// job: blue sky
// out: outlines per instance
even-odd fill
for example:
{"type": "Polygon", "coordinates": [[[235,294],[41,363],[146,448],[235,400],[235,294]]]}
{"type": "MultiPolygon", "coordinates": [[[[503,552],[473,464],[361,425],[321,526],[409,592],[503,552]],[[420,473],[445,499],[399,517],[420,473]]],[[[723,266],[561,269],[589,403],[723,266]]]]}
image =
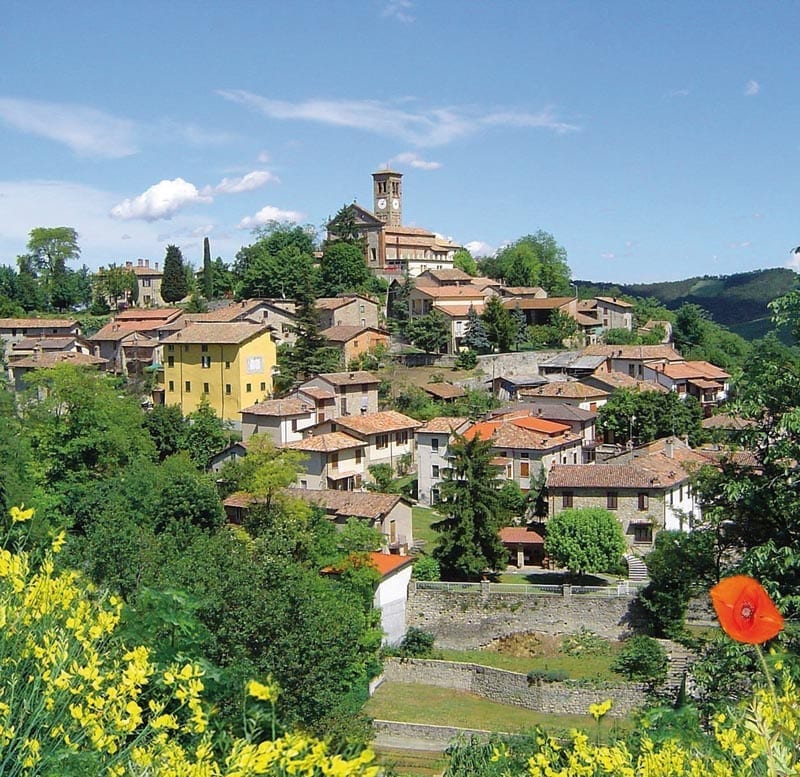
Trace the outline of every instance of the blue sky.
{"type": "Polygon", "coordinates": [[[791,265],[800,237],[798,165],[800,161],[800,84],[796,34],[800,26],[800,4],[721,2],[489,2],[416,0],[196,2],[49,2],[6,0],[0,25],[0,264],[13,264],[33,227],[65,225],[77,228],[85,262],[91,267],[143,257],[162,262],[167,243],[177,243],[195,266],[201,264],[203,236],[209,236],[213,255],[229,261],[251,238],[251,228],[273,217],[320,226],[346,202],[372,207],[371,173],[387,164],[404,173],[404,224],[429,228],[484,254],[539,228],[550,232],[566,249],[575,279],[639,283],[791,265]]]}

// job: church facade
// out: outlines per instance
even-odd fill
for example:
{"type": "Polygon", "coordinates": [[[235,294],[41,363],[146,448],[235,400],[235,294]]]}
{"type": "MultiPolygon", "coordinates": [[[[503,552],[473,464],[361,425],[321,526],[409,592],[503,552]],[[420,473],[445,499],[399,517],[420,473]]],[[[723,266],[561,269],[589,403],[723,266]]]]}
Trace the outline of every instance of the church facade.
{"type": "Polygon", "coordinates": [[[401,276],[407,271],[411,278],[429,270],[452,269],[454,253],[462,248],[459,244],[427,230],[415,227],[405,227],[402,223],[402,173],[391,170],[382,170],[372,174],[373,182],[373,210],[370,211],[354,202],[352,207],[358,229],[365,239],[365,261],[374,273],[390,278],[401,276]]]}

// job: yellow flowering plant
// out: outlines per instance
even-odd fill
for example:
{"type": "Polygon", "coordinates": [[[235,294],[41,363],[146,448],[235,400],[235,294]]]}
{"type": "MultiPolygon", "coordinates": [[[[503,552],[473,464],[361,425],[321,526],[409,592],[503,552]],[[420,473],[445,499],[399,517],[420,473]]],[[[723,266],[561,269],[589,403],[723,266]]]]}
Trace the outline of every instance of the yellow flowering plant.
{"type": "MultiPolygon", "coordinates": [[[[350,758],[331,752],[325,742],[294,732],[266,742],[252,742],[246,738],[232,739],[226,753],[219,756],[220,743],[213,740],[209,709],[203,699],[203,670],[189,662],[159,670],[146,646],[123,648],[112,637],[119,622],[122,601],[95,588],[75,571],[55,572],[54,557],[63,543],[62,536],[44,553],[42,563],[34,564],[28,553],[0,549],[0,772],[4,777],[20,775],[134,775],[138,777],[245,777],[249,775],[310,775],[375,777],[378,770],[368,749],[350,758]]],[[[249,689],[256,699],[276,694],[276,687],[254,682],[249,689]]],[[[11,513],[12,523],[29,521],[33,513],[16,508],[11,513]]]]}

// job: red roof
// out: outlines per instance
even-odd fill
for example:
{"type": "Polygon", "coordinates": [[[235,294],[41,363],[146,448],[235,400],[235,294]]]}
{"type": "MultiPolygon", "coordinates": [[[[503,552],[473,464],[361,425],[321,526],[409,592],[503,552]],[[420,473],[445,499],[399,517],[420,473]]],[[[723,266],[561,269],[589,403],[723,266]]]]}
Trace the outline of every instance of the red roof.
{"type": "Polygon", "coordinates": [[[394,572],[408,565],[413,562],[413,558],[409,556],[376,552],[369,553],[371,561],[383,578],[394,572]]]}
{"type": "Polygon", "coordinates": [[[544,539],[538,533],[525,527],[505,527],[500,532],[500,537],[503,543],[526,544],[544,544],[544,539]]]}

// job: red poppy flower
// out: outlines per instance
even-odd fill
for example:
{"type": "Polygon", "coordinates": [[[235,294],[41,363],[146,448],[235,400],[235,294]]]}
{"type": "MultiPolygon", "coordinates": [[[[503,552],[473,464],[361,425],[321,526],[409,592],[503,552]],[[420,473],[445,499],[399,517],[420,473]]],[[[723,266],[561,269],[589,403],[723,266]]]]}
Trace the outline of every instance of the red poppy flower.
{"type": "Polygon", "coordinates": [[[783,629],[784,619],[763,587],[753,578],[742,575],[727,577],[711,589],[710,595],[721,626],[730,637],[737,641],[752,644],[760,644],[773,638],[783,629]]]}

